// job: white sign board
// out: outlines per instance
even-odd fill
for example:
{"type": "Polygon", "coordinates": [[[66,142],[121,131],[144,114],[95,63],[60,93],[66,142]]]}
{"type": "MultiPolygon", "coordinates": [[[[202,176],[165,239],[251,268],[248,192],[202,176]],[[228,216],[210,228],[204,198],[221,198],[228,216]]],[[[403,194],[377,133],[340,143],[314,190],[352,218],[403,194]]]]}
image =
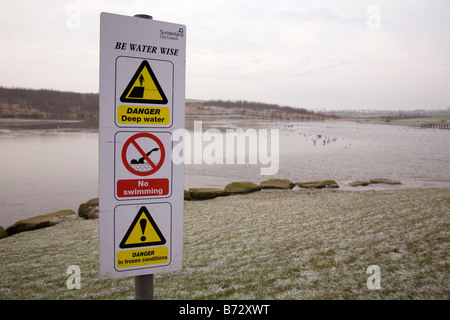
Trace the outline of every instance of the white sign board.
{"type": "Polygon", "coordinates": [[[182,269],[183,228],[184,165],[172,162],[173,131],[184,128],[185,106],[185,80],[186,26],[141,18],[105,13],[101,13],[100,22],[100,93],[99,152],[99,239],[100,277],[104,279],[152,274],[182,269]]]}

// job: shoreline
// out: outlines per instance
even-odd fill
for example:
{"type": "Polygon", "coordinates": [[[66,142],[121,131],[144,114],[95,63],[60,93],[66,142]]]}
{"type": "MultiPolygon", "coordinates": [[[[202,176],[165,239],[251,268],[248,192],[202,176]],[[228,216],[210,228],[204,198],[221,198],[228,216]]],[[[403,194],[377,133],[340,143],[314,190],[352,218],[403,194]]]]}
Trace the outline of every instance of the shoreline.
{"type": "MultiPolygon", "coordinates": [[[[309,181],[314,183],[326,181],[331,181],[337,185],[333,187],[326,185],[315,187],[303,187],[298,185],[298,182],[292,182],[289,180],[283,179],[292,183],[293,187],[280,188],[274,187],[261,188],[257,191],[265,192],[272,191],[297,191],[316,190],[320,191],[330,189],[334,189],[338,191],[358,192],[367,191],[388,191],[409,190],[432,189],[450,189],[450,181],[424,180],[419,181],[416,179],[406,179],[407,183],[392,180],[383,183],[370,183],[367,185],[350,186],[351,181],[341,181],[327,180],[309,181]]],[[[250,183],[259,186],[268,181],[281,179],[271,179],[263,181],[257,181],[256,183],[245,181],[237,181],[231,178],[190,175],[185,175],[185,201],[191,200],[190,189],[200,189],[207,192],[210,191],[216,192],[219,190],[225,190],[228,185],[238,183],[250,183]]],[[[53,214],[51,213],[43,213],[24,218],[14,222],[8,226],[0,224],[0,231],[6,230],[19,222],[30,220],[43,216],[53,214]]],[[[90,201],[98,198],[87,199],[85,202],[79,204],[77,208],[70,208],[60,209],[57,211],[75,211],[75,218],[81,218],[80,213],[81,207],[90,201]]],[[[243,194],[255,192],[254,190],[248,190],[234,193],[218,194],[212,197],[206,196],[206,198],[191,198],[194,200],[207,201],[218,196],[222,196],[232,194],[243,194]]],[[[87,219],[97,219],[98,215],[96,218],[83,218],[87,219]]],[[[46,227],[54,226],[51,224],[46,227]]],[[[2,238],[0,233],[0,240],[2,238]]]]}
{"type": "Polygon", "coordinates": [[[336,121],[345,121],[358,123],[363,124],[376,124],[381,125],[400,126],[404,126],[422,129],[449,130],[447,128],[429,128],[425,125],[434,124],[449,124],[450,120],[450,113],[439,113],[435,114],[421,117],[416,117],[401,119],[394,119],[386,120],[387,116],[361,117],[351,117],[336,119],[336,121]]]}
{"type": "MultiPolygon", "coordinates": [[[[450,180],[441,180],[425,179],[412,178],[408,179],[402,179],[398,185],[388,184],[371,184],[367,186],[350,186],[351,180],[335,180],[338,184],[340,190],[356,191],[371,190],[389,190],[412,189],[442,188],[450,188],[450,180]]],[[[185,174],[185,182],[184,180],[185,189],[194,188],[223,188],[228,184],[236,181],[241,183],[241,181],[231,178],[221,177],[203,176],[199,175],[185,174]]],[[[265,180],[270,180],[268,179],[259,179],[252,182],[259,184],[265,180]]],[[[296,190],[298,187],[294,187],[296,190]]]]}
{"type": "MultiPolygon", "coordinates": [[[[231,117],[228,115],[221,116],[217,114],[206,115],[202,114],[187,114],[185,119],[187,130],[193,121],[202,120],[208,122],[208,121],[223,120],[225,116],[227,120],[236,121],[243,121],[247,120],[254,121],[270,122],[305,123],[320,122],[324,123],[329,122],[350,122],[364,124],[373,124],[395,126],[405,126],[426,129],[446,130],[437,128],[426,128],[425,125],[430,124],[446,124],[450,123],[450,113],[444,112],[421,117],[400,119],[391,119],[386,122],[386,116],[378,113],[378,115],[357,117],[353,116],[345,116],[338,118],[314,119],[286,119],[280,118],[272,119],[251,116],[247,118],[237,117],[231,117]]],[[[98,130],[98,119],[51,119],[41,118],[0,118],[0,129],[30,130],[45,129],[83,129],[98,130]]]]}

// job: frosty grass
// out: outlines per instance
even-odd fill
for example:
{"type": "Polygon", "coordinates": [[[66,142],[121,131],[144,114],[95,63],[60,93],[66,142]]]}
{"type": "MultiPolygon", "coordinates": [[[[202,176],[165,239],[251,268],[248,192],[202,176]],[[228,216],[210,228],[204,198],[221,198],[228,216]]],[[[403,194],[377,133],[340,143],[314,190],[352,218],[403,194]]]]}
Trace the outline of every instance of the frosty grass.
{"type": "MultiPolygon", "coordinates": [[[[291,190],[287,191],[263,191],[251,194],[222,197],[211,200],[185,202],[183,270],[155,275],[155,299],[450,299],[450,293],[450,245],[450,189],[417,189],[388,191],[291,190]],[[379,265],[381,274],[381,290],[368,290],[366,269],[371,265],[379,265]]],[[[134,278],[98,280],[98,220],[77,219],[44,229],[22,233],[0,240],[0,299],[134,299],[134,278]],[[66,271],[70,265],[78,265],[81,271],[81,289],[68,289],[66,282],[69,276],[66,271]]]]}

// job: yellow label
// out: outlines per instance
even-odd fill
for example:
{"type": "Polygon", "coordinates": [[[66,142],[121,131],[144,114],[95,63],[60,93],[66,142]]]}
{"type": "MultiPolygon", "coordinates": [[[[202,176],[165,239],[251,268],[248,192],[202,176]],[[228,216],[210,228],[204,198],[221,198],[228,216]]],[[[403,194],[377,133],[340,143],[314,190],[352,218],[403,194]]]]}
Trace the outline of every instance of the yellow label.
{"type": "Polygon", "coordinates": [[[117,111],[117,122],[121,124],[133,124],[156,125],[166,125],[170,124],[170,109],[167,107],[159,107],[137,106],[131,106],[119,105],[117,111]]]}
{"type": "Polygon", "coordinates": [[[139,249],[133,250],[129,250],[121,251],[117,252],[117,268],[123,268],[141,266],[156,264],[163,264],[168,262],[168,247],[154,247],[156,248],[139,249]]]}

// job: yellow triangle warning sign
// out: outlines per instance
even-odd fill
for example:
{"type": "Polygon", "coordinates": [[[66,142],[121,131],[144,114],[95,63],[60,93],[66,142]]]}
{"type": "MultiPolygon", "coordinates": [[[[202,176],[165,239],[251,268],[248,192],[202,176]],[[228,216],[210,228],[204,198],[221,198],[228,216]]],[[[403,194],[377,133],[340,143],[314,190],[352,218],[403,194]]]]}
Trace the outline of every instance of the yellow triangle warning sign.
{"type": "Polygon", "coordinates": [[[130,248],[146,246],[159,245],[167,243],[164,237],[153,219],[145,206],[140,208],[140,209],[121,242],[119,246],[121,248],[130,248]]]}
{"type": "Polygon", "coordinates": [[[167,98],[162,89],[156,77],[147,60],[143,60],[141,64],[134,75],[124,91],[120,97],[120,101],[125,102],[143,103],[162,104],[167,104],[168,102],[167,98]]]}

